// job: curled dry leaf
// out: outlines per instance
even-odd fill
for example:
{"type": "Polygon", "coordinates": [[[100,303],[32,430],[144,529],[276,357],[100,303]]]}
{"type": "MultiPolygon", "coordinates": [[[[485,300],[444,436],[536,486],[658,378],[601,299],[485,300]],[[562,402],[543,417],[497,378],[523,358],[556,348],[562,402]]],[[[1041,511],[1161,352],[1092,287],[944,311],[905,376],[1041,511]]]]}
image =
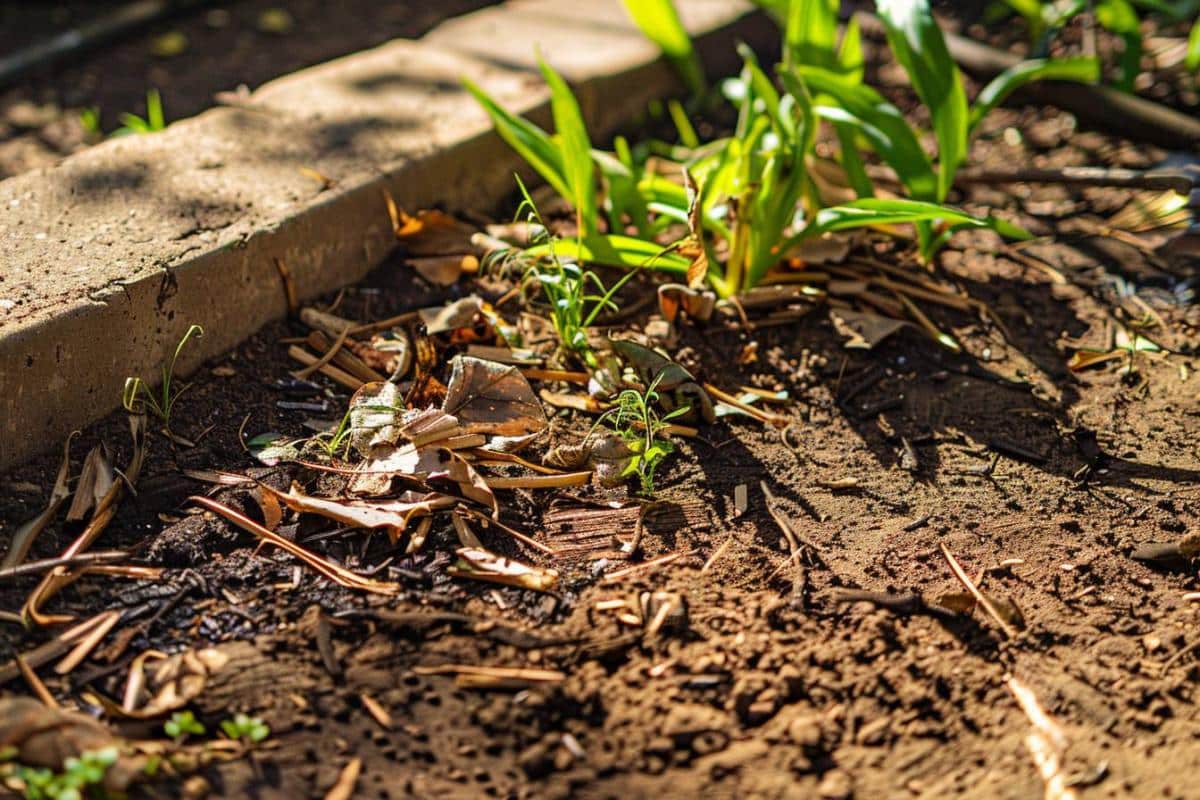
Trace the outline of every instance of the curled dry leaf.
{"type": "MultiPolygon", "coordinates": [[[[0,752],[11,752],[13,761],[30,766],[62,771],[67,758],[76,758],[85,752],[93,752],[114,746],[123,751],[125,742],[101,723],[81,713],[50,708],[29,697],[15,696],[0,698],[0,752]]],[[[146,764],[146,758],[121,753],[116,761],[104,774],[104,788],[109,792],[123,792],[138,778],[146,764]]]]}
{"type": "Polygon", "coordinates": [[[457,418],[463,433],[481,433],[505,437],[530,435],[542,432],[548,425],[544,410],[526,379],[517,368],[466,356],[458,356],[453,360],[443,411],[457,418]]]}
{"type": "Polygon", "coordinates": [[[85,458],[80,477],[77,483],[74,497],[66,515],[67,521],[79,521],[106,496],[114,481],[114,472],[105,447],[101,444],[93,448],[85,458]]]}
{"type": "Polygon", "coordinates": [[[20,564],[25,558],[34,540],[50,522],[71,493],[68,485],[70,461],[70,444],[72,437],[68,437],[63,447],[63,456],[51,495],[46,507],[38,516],[26,522],[13,534],[11,546],[0,564],[0,568],[8,568],[20,564]]]}
{"type": "Polygon", "coordinates": [[[521,588],[545,592],[551,591],[557,583],[559,575],[556,570],[527,565],[495,554],[480,548],[460,548],[455,552],[459,559],[447,570],[452,576],[486,581],[521,588]]]}
{"type": "MultiPolygon", "coordinates": [[[[979,592],[989,601],[1005,622],[1019,630],[1025,628],[1025,621],[1022,613],[1016,603],[1010,598],[983,591],[979,592]]],[[[978,603],[973,595],[968,592],[952,592],[938,596],[937,605],[963,615],[972,615],[978,606],[978,603]]]]}
{"type": "Polygon", "coordinates": [[[680,312],[686,313],[689,318],[701,322],[705,322],[712,318],[716,303],[716,296],[712,291],[694,289],[684,284],[661,284],[658,289],[658,299],[660,312],[668,322],[675,322],[680,312]]]}
{"type": "Polygon", "coordinates": [[[458,220],[452,216],[436,209],[423,210],[412,216],[392,205],[388,210],[392,215],[394,232],[398,240],[404,245],[409,256],[442,256],[450,254],[463,254],[472,252],[471,238],[477,231],[471,226],[458,220]]]}
{"type": "Polygon", "coordinates": [[[152,719],[183,707],[203,693],[212,677],[221,671],[229,662],[229,656],[214,647],[187,651],[167,657],[156,665],[135,696],[127,698],[129,707],[117,704],[101,696],[96,696],[100,703],[113,715],[133,719],[152,719]]]}
{"type": "Polygon", "coordinates": [[[433,285],[441,287],[449,287],[456,283],[464,272],[472,273],[479,270],[479,260],[473,254],[452,254],[423,257],[413,257],[406,260],[422,278],[433,285]]]}
{"type": "Polygon", "coordinates": [[[625,482],[629,466],[634,456],[626,441],[618,435],[613,435],[593,436],[580,443],[559,445],[547,452],[546,463],[551,466],[569,469],[588,469],[593,471],[596,482],[604,488],[613,488],[625,482]]]}
{"type": "Polygon", "coordinates": [[[863,312],[846,309],[830,309],[830,318],[839,334],[846,338],[845,347],[849,349],[872,349],[894,333],[907,326],[907,322],[867,312],[863,312]]]}
{"type": "Polygon", "coordinates": [[[358,343],[347,343],[360,358],[371,367],[379,370],[390,376],[391,380],[398,380],[406,376],[412,367],[414,356],[411,336],[402,328],[396,328],[376,334],[371,340],[368,346],[358,343]]]}
{"type": "Polygon", "coordinates": [[[385,530],[393,542],[397,542],[410,521],[415,517],[423,516],[438,510],[453,507],[457,502],[455,498],[436,493],[420,494],[408,491],[396,499],[357,502],[336,500],[313,497],[302,493],[293,488],[287,493],[277,493],[280,500],[294,511],[317,514],[350,526],[385,530]]]}
{"type": "Polygon", "coordinates": [[[463,328],[468,328],[473,326],[483,307],[483,302],[478,296],[468,296],[447,305],[421,309],[418,312],[419,318],[429,335],[434,335],[463,328]]]}
{"type": "Polygon", "coordinates": [[[402,433],[396,419],[403,409],[403,402],[396,384],[388,382],[374,382],[363,385],[351,398],[349,410],[350,439],[355,451],[364,456],[372,456],[381,448],[396,444],[402,433]]]}

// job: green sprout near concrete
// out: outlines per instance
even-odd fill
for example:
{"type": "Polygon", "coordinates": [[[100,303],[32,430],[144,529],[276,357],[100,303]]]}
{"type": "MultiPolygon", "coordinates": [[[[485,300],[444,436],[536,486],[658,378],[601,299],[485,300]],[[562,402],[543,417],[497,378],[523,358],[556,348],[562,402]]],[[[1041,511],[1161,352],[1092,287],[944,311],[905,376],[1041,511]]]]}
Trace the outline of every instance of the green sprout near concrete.
{"type": "Polygon", "coordinates": [[[198,325],[191,325],[180,340],[170,360],[162,368],[160,394],[156,395],[140,377],[128,377],[125,382],[122,398],[122,406],[131,413],[151,412],[161,420],[165,430],[169,432],[172,412],[175,404],[179,397],[186,390],[187,385],[175,386],[174,378],[175,366],[181,352],[188,341],[195,336],[203,336],[203,329],[198,325]]]}

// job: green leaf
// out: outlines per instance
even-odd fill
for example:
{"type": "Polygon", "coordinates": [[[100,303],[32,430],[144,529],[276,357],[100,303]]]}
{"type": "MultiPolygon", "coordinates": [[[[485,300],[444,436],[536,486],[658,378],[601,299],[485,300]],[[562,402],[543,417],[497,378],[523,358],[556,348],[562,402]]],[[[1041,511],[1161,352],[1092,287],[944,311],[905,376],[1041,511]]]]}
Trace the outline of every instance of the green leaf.
{"type": "Polygon", "coordinates": [[[887,37],[894,55],[908,73],[912,86],[931,112],[939,151],[936,200],[944,200],[953,182],[954,174],[967,155],[968,105],[960,71],[949,53],[941,30],[932,15],[926,0],[878,0],[877,10],[887,29],[887,37]]]}
{"type": "Polygon", "coordinates": [[[803,232],[789,240],[783,249],[787,249],[804,239],[818,236],[829,232],[871,226],[942,221],[956,227],[990,228],[1009,238],[1028,239],[1031,235],[1016,225],[995,217],[975,217],[961,210],[949,206],[907,199],[886,199],[866,198],[842,205],[823,209],[817,213],[813,221],[803,232]]]}
{"type": "Polygon", "coordinates": [[[563,77],[539,57],[539,66],[544,78],[550,89],[552,110],[556,128],[556,137],[561,147],[563,172],[569,192],[566,196],[577,211],[580,234],[586,236],[597,231],[597,205],[594,176],[595,168],[592,158],[590,141],[579,105],[572,91],[563,77]]]}
{"type": "Polygon", "coordinates": [[[866,138],[873,148],[894,170],[911,195],[916,199],[931,201],[937,198],[938,182],[929,159],[908,122],[897,108],[889,103],[872,88],[863,84],[849,84],[830,72],[816,68],[803,68],[800,72],[807,86],[818,95],[814,109],[818,115],[834,122],[850,123],[866,138]]]}
{"type": "Polygon", "coordinates": [[[626,10],[645,36],[656,44],[676,68],[689,91],[695,96],[700,97],[707,88],[703,66],[690,37],[683,25],[672,0],[623,0],[626,10]]]}
{"type": "Polygon", "coordinates": [[[1007,69],[990,81],[979,94],[971,110],[970,129],[974,129],[985,116],[1016,90],[1029,83],[1042,80],[1055,80],[1093,83],[1099,80],[1100,74],[1099,61],[1094,57],[1074,57],[1062,59],[1034,59],[1021,62],[1007,69]]]}
{"type": "MultiPolygon", "coordinates": [[[[554,243],[552,252],[561,258],[575,259],[581,262],[628,268],[644,268],[673,273],[686,274],[690,261],[665,249],[654,242],[621,235],[592,235],[580,241],[565,240],[554,243]]],[[[547,257],[551,255],[551,245],[544,244],[525,249],[524,254],[531,257],[547,257]]]]}
{"type": "Polygon", "coordinates": [[[791,0],[788,8],[784,36],[785,43],[784,50],[785,65],[790,69],[805,64],[833,70],[838,64],[835,49],[837,38],[837,14],[840,3],[836,0],[791,0]]]}
{"type": "Polygon", "coordinates": [[[1194,72],[1200,69],[1200,20],[1198,20],[1191,29],[1188,39],[1187,53],[1185,62],[1188,69],[1194,72]]]}
{"type": "Polygon", "coordinates": [[[463,84],[490,116],[500,137],[529,164],[562,197],[570,200],[571,194],[564,171],[563,157],[559,147],[545,131],[527,120],[512,114],[500,106],[480,87],[468,79],[464,79],[463,84]]]}
{"type": "Polygon", "coordinates": [[[1142,41],[1137,12],[1127,0],[1103,0],[1096,4],[1094,12],[1097,22],[1107,30],[1117,35],[1122,39],[1124,48],[1120,58],[1121,75],[1117,85],[1124,91],[1132,93],[1135,79],[1140,71],[1140,62],[1142,51],[1142,41]]]}

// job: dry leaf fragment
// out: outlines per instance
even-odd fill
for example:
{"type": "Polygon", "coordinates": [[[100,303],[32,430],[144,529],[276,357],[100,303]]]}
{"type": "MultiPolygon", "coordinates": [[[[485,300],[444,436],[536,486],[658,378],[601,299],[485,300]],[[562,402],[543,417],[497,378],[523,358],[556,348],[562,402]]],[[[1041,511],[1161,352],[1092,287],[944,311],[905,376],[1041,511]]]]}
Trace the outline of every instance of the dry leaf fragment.
{"type": "Polygon", "coordinates": [[[419,494],[408,492],[396,499],[357,502],[333,500],[306,495],[293,488],[287,493],[277,493],[278,497],[290,508],[296,511],[316,514],[355,527],[384,529],[393,542],[398,541],[412,517],[424,516],[437,510],[453,507],[457,502],[455,498],[437,493],[419,494]]]}
{"type": "Polygon", "coordinates": [[[479,260],[472,254],[452,254],[444,255],[410,258],[406,260],[420,276],[428,282],[438,287],[448,287],[454,285],[459,279],[463,272],[473,273],[479,270],[479,260]]]}
{"type": "Polygon", "coordinates": [[[867,312],[862,312],[845,309],[830,309],[830,318],[839,334],[846,337],[845,347],[849,349],[871,349],[899,330],[909,325],[906,321],[898,320],[867,312]]]}
{"type": "Polygon", "coordinates": [[[548,425],[544,410],[526,379],[517,368],[466,356],[458,356],[453,360],[443,411],[456,417],[461,427],[461,433],[481,433],[499,436],[522,436],[540,433],[548,425]]]}
{"type": "Polygon", "coordinates": [[[457,562],[448,568],[448,573],[455,577],[476,579],[520,588],[546,592],[552,590],[557,583],[559,576],[557,570],[531,566],[500,556],[481,548],[465,548],[456,549],[457,562]]]}
{"type": "Polygon", "coordinates": [[[85,518],[88,511],[99,503],[111,488],[114,480],[114,472],[104,445],[100,443],[90,451],[85,459],[72,502],[66,516],[67,521],[79,521],[85,518]]]}
{"type": "Polygon", "coordinates": [[[403,403],[398,386],[389,382],[371,382],[363,385],[351,398],[349,409],[350,441],[355,450],[363,456],[372,456],[379,448],[395,444],[402,433],[396,423],[398,414],[403,410],[403,403]]]}
{"type": "Polygon", "coordinates": [[[354,795],[354,791],[362,766],[362,759],[357,757],[350,760],[341,771],[338,778],[333,786],[325,796],[325,800],[350,800],[354,795]]]}
{"type": "Polygon", "coordinates": [[[69,447],[74,434],[67,438],[63,448],[63,458],[46,508],[36,517],[23,524],[13,535],[11,547],[0,564],[0,568],[8,568],[20,564],[25,558],[34,540],[46,527],[70,495],[70,490],[68,486],[70,459],[69,447]]]}
{"type": "Polygon", "coordinates": [[[127,692],[126,700],[128,707],[117,704],[101,696],[97,696],[98,701],[112,714],[130,719],[152,719],[183,707],[203,693],[211,678],[223,669],[229,661],[229,656],[215,647],[185,651],[168,657],[159,663],[143,686],[141,692],[127,692]],[[136,707],[143,697],[149,698],[140,708],[136,707]]]}
{"type": "Polygon", "coordinates": [[[397,208],[391,198],[387,197],[395,236],[404,245],[408,256],[442,256],[450,254],[472,253],[471,238],[477,231],[471,226],[440,210],[432,209],[419,211],[414,217],[397,208]]]}
{"type": "Polygon", "coordinates": [[[691,319],[702,322],[710,320],[716,305],[716,296],[712,291],[694,289],[681,284],[662,284],[658,290],[658,299],[660,312],[667,321],[673,323],[681,310],[691,319]]]}
{"type": "Polygon", "coordinates": [[[434,335],[464,328],[472,327],[483,307],[483,302],[479,297],[469,296],[443,306],[419,309],[418,313],[420,321],[424,325],[427,334],[434,335]]]}

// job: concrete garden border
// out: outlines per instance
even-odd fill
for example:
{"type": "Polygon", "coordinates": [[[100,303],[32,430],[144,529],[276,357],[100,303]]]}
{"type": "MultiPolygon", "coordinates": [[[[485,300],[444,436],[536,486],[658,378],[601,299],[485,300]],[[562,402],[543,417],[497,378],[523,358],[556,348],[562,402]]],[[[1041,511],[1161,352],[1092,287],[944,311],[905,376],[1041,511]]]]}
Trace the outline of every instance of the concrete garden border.
{"type": "MultiPolygon", "coordinates": [[[[154,375],[190,324],[201,324],[207,335],[190,343],[179,365],[183,373],[231,348],[288,310],[275,259],[284,259],[302,301],[356,281],[384,258],[394,245],[382,197],[385,188],[406,208],[488,209],[512,190],[512,174],[520,165],[458,81],[468,75],[509,107],[548,122],[548,96],[534,66],[535,47],[573,83],[592,132],[606,134],[655,99],[680,91],[672,71],[626,17],[619,0],[512,0],[445,22],[418,41],[400,40],[272,81],[244,98],[172,125],[164,133],[107,141],[49,169],[23,174],[0,184],[0,470],[60,444],[65,435],[117,408],[126,375],[154,375]],[[327,189],[301,168],[319,172],[337,183],[327,189]]],[[[710,69],[732,69],[737,39],[764,45],[778,36],[743,0],[679,0],[680,11],[710,69]]]]}

